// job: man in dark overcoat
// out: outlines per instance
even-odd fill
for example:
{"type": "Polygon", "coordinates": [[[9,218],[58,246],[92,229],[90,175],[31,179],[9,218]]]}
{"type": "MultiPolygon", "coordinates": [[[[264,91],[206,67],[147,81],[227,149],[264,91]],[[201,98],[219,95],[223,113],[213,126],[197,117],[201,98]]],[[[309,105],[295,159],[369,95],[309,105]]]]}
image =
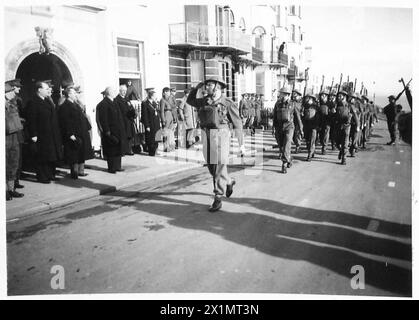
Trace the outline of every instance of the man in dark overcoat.
{"type": "Polygon", "coordinates": [[[156,135],[160,130],[160,126],[161,120],[159,114],[160,114],[159,107],[155,99],[155,92],[154,88],[147,88],[147,98],[142,102],[141,109],[141,120],[144,125],[145,129],[145,137],[148,150],[150,156],[155,156],[158,147],[158,143],[156,140],[156,135]]]}
{"type": "Polygon", "coordinates": [[[108,172],[115,173],[118,171],[123,171],[121,164],[121,158],[127,151],[127,139],[121,111],[114,101],[115,92],[111,87],[107,87],[102,93],[104,97],[102,101],[96,107],[98,126],[101,132],[101,139],[104,157],[107,159],[108,168],[108,172]]]}
{"type": "Polygon", "coordinates": [[[126,92],[127,94],[127,89],[126,85],[121,85],[119,88],[119,93],[114,100],[118,106],[122,114],[123,118],[124,126],[127,138],[128,149],[126,155],[135,155],[132,149],[133,145],[134,137],[137,131],[135,127],[136,125],[135,120],[137,116],[136,110],[131,104],[127,97],[126,92]]]}
{"type": "Polygon", "coordinates": [[[35,85],[35,94],[32,100],[29,101],[26,107],[27,117],[27,123],[31,145],[31,149],[34,154],[34,158],[36,162],[36,173],[38,182],[45,183],[50,183],[51,180],[55,180],[55,172],[56,164],[62,157],[62,144],[58,118],[54,106],[48,100],[50,88],[46,82],[38,81],[35,85]]]}
{"type": "Polygon", "coordinates": [[[79,175],[83,177],[86,173],[82,172],[84,161],[93,158],[93,153],[89,131],[88,122],[81,108],[77,103],[77,97],[75,87],[67,87],[64,91],[65,100],[60,107],[59,112],[60,125],[64,147],[64,159],[71,169],[71,176],[73,179],[77,179],[79,175]]]}

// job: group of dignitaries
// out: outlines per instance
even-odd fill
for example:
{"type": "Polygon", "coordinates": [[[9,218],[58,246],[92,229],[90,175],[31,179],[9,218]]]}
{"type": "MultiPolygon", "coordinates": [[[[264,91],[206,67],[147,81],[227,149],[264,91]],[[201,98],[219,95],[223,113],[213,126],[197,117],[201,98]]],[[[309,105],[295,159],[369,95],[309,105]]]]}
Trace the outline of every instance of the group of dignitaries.
{"type": "Polygon", "coordinates": [[[5,82],[6,130],[6,200],[23,197],[22,193],[16,191],[17,188],[23,188],[19,181],[23,165],[30,162],[36,173],[36,178],[38,182],[47,184],[56,179],[56,167],[58,162],[64,159],[70,168],[72,179],[87,175],[84,171],[84,164],[85,160],[93,158],[93,151],[91,143],[91,127],[89,119],[85,112],[85,106],[79,99],[80,88],[68,83],[57,104],[53,102],[51,81],[38,81],[34,83],[34,94],[24,106],[19,95],[22,85],[19,78],[5,82]],[[29,159],[24,159],[24,155],[29,159]]]}
{"type": "Polygon", "coordinates": [[[317,96],[311,93],[304,96],[297,90],[291,90],[285,87],[280,90],[280,94],[273,111],[273,124],[274,132],[280,151],[280,156],[282,160],[282,172],[286,173],[288,168],[292,167],[291,142],[295,144],[295,153],[299,153],[303,138],[305,139],[308,153],[306,160],[310,161],[315,155],[316,140],[321,144],[321,154],[326,154],[329,138],[331,143],[331,150],[339,150],[338,158],[342,165],[346,165],[347,155],[354,157],[359,148],[365,148],[366,141],[370,138],[374,124],[378,120],[376,107],[368,97],[355,92],[348,92],[342,89],[337,92],[322,90],[317,96]]]}

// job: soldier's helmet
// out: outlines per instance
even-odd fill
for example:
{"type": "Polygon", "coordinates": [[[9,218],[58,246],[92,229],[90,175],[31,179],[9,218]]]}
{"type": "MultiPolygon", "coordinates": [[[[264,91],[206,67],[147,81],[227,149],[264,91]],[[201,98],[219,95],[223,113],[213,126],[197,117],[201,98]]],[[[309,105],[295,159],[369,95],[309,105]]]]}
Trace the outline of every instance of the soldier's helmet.
{"type": "Polygon", "coordinates": [[[319,96],[320,98],[323,94],[324,95],[328,96],[329,94],[327,91],[323,90],[321,91],[320,91],[319,96]]]}
{"type": "Polygon", "coordinates": [[[287,87],[286,88],[285,86],[281,88],[279,92],[283,94],[291,94],[291,90],[287,87]]]}
{"type": "Polygon", "coordinates": [[[396,99],[394,95],[391,95],[387,98],[390,100],[391,99],[395,100],[396,99]]]}
{"type": "Polygon", "coordinates": [[[367,102],[369,102],[369,98],[365,95],[362,95],[361,98],[365,100],[367,102]]]}
{"type": "Polygon", "coordinates": [[[338,91],[337,95],[339,95],[340,94],[345,96],[348,97],[348,93],[344,90],[339,90],[341,91],[338,91]]]}
{"type": "Polygon", "coordinates": [[[204,84],[207,84],[208,82],[212,82],[220,84],[221,88],[224,89],[225,89],[227,85],[222,81],[218,78],[220,77],[213,76],[208,78],[204,81],[204,84]]]}
{"type": "Polygon", "coordinates": [[[302,96],[301,92],[296,89],[295,89],[291,92],[294,93],[299,96],[302,96]]]}

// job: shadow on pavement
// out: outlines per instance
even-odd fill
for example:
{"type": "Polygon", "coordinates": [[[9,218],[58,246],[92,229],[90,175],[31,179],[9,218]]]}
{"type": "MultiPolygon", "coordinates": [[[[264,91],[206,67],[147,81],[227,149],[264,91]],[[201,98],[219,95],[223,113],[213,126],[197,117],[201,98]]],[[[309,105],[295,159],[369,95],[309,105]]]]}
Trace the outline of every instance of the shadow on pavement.
{"type": "MultiPolygon", "coordinates": [[[[210,232],[218,235],[225,239],[276,257],[295,260],[303,260],[328,269],[348,278],[348,283],[353,276],[351,272],[352,266],[359,265],[364,266],[366,277],[366,284],[404,296],[411,296],[411,270],[365,257],[365,253],[411,261],[411,246],[398,241],[380,238],[336,226],[330,226],[313,223],[294,222],[267,215],[248,212],[229,212],[209,213],[206,205],[187,200],[174,199],[173,196],[201,196],[205,194],[199,192],[183,193],[166,190],[162,192],[156,193],[151,192],[128,194],[121,191],[114,195],[124,198],[106,201],[108,205],[129,206],[139,210],[169,218],[169,224],[179,227],[210,232]],[[153,203],[144,202],[143,199],[152,199],[153,203]],[[340,248],[327,247],[323,245],[339,246],[340,248]],[[136,198],[134,202],[128,198],[136,198]]],[[[364,228],[368,219],[354,215],[338,212],[332,212],[287,205],[276,201],[252,198],[238,198],[228,200],[237,204],[248,204],[256,208],[276,214],[281,214],[313,221],[331,221],[364,228]]],[[[380,220],[381,231],[391,232],[393,227],[398,232],[406,232],[411,228],[380,220]]]]}

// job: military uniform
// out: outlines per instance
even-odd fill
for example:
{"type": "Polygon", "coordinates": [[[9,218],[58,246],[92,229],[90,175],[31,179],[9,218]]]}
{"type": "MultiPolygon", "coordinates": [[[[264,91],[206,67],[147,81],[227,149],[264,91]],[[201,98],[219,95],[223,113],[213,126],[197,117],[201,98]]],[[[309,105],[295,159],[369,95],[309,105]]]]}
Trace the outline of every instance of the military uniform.
{"type": "MultiPolygon", "coordinates": [[[[19,113],[18,106],[15,99],[9,100],[6,96],[5,103],[5,119],[6,137],[5,141],[6,169],[6,199],[10,200],[14,197],[20,197],[24,195],[15,191],[15,181],[17,177],[17,172],[19,168],[20,150],[20,137],[23,127],[19,113]]],[[[7,83],[5,85],[5,92],[7,93],[15,89],[7,83]]]]}
{"type": "Polygon", "coordinates": [[[331,143],[331,147],[332,151],[334,151],[337,145],[336,141],[337,139],[336,118],[336,101],[334,101],[334,99],[336,95],[334,93],[330,93],[328,97],[328,101],[327,104],[329,109],[329,113],[328,114],[330,126],[329,137],[331,143]]]}
{"type": "Polygon", "coordinates": [[[160,115],[162,124],[163,132],[163,139],[164,151],[169,152],[175,150],[175,143],[174,130],[176,121],[173,115],[174,113],[173,109],[174,107],[170,97],[167,99],[163,97],[160,101],[160,115]]]}
{"type": "Polygon", "coordinates": [[[240,102],[239,105],[239,113],[242,120],[243,127],[246,127],[247,124],[249,119],[249,110],[250,108],[248,99],[244,97],[244,94],[243,97],[240,102]]]}
{"type": "Polygon", "coordinates": [[[350,107],[355,111],[355,116],[353,116],[351,120],[350,135],[349,140],[350,138],[350,144],[349,149],[350,155],[351,157],[355,157],[355,152],[358,152],[359,140],[359,133],[363,125],[363,121],[364,117],[363,111],[361,108],[359,101],[357,101],[357,96],[355,93],[351,93],[349,96],[351,100],[354,100],[350,102],[349,103],[350,107]]]}
{"type": "Polygon", "coordinates": [[[324,91],[320,93],[319,112],[319,136],[322,148],[322,154],[326,154],[326,148],[328,143],[330,132],[331,124],[329,112],[329,106],[326,101],[322,100],[321,97],[323,95],[329,95],[324,91]]]}
{"type": "MultiPolygon", "coordinates": [[[[274,106],[273,115],[273,125],[275,129],[275,137],[277,141],[280,151],[280,156],[283,163],[282,169],[285,174],[287,165],[288,169],[291,165],[291,143],[294,133],[295,128],[294,123],[294,118],[296,118],[300,129],[304,128],[301,119],[300,114],[296,107],[294,103],[285,102],[279,99],[274,106]]],[[[281,92],[288,93],[290,92],[285,90],[287,89],[282,89],[281,92]]]]}
{"type": "Polygon", "coordinates": [[[389,100],[393,98],[394,102],[390,102],[387,106],[384,107],[383,112],[386,116],[387,120],[388,130],[390,135],[391,141],[387,144],[393,144],[396,142],[397,132],[397,126],[396,119],[399,111],[398,111],[401,106],[396,104],[395,101],[395,97],[393,96],[389,96],[389,100]]]}
{"type": "Polygon", "coordinates": [[[318,108],[315,101],[316,98],[312,95],[306,95],[307,98],[312,98],[314,103],[310,104],[306,101],[303,102],[303,115],[304,131],[304,135],[306,142],[308,154],[307,157],[307,161],[311,161],[314,156],[317,133],[320,123],[319,109],[318,108]]]}
{"type": "MultiPolygon", "coordinates": [[[[300,147],[302,143],[302,130],[299,126],[299,125],[298,121],[296,117],[294,117],[294,128],[295,126],[293,137],[293,141],[296,147],[295,152],[295,153],[299,153],[300,147]]],[[[292,96],[291,100],[291,104],[296,108],[298,113],[301,115],[302,109],[302,103],[298,101],[297,101],[296,97],[292,96]]],[[[293,89],[292,94],[297,96],[301,96],[301,94],[298,90],[294,90],[293,89]]]]}
{"type": "MultiPolygon", "coordinates": [[[[336,101],[336,119],[335,123],[336,133],[336,142],[339,149],[339,154],[338,158],[340,159],[342,164],[346,164],[346,159],[348,148],[349,142],[349,138],[351,126],[351,122],[353,118],[357,127],[359,126],[359,120],[355,112],[353,105],[349,104],[345,101],[336,101]]],[[[337,94],[342,94],[346,96],[348,95],[345,91],[341,91],[337,94]]]]}
{"type": "MultiPolygon", "coordinates": [[[[224,195],[231,196],[232,185],[236,182],[230,178],[227,168],[229,160],[229,151],[231,134],[229,128],[230,124],[237,132],[236,136],[241,137],[242,133],[242,123],[237,105],[231,100],[222,95],[216,101],[207,95],[201,99],[196,97],[198,89],[194,87],[188,96],[187,103],[197,108],[202,132],[204,158],[208,166],[209,171],[213,178],[214,203],[210,210],[215,211],[222,207],[220,197],[224,195]]],[[[214,79],[208,79],[205,83],[211,82],[218,83],[224,88],[226,84],[214,79]]],[[[242,143],[241,138],[238,143],[242,143]]]]}

